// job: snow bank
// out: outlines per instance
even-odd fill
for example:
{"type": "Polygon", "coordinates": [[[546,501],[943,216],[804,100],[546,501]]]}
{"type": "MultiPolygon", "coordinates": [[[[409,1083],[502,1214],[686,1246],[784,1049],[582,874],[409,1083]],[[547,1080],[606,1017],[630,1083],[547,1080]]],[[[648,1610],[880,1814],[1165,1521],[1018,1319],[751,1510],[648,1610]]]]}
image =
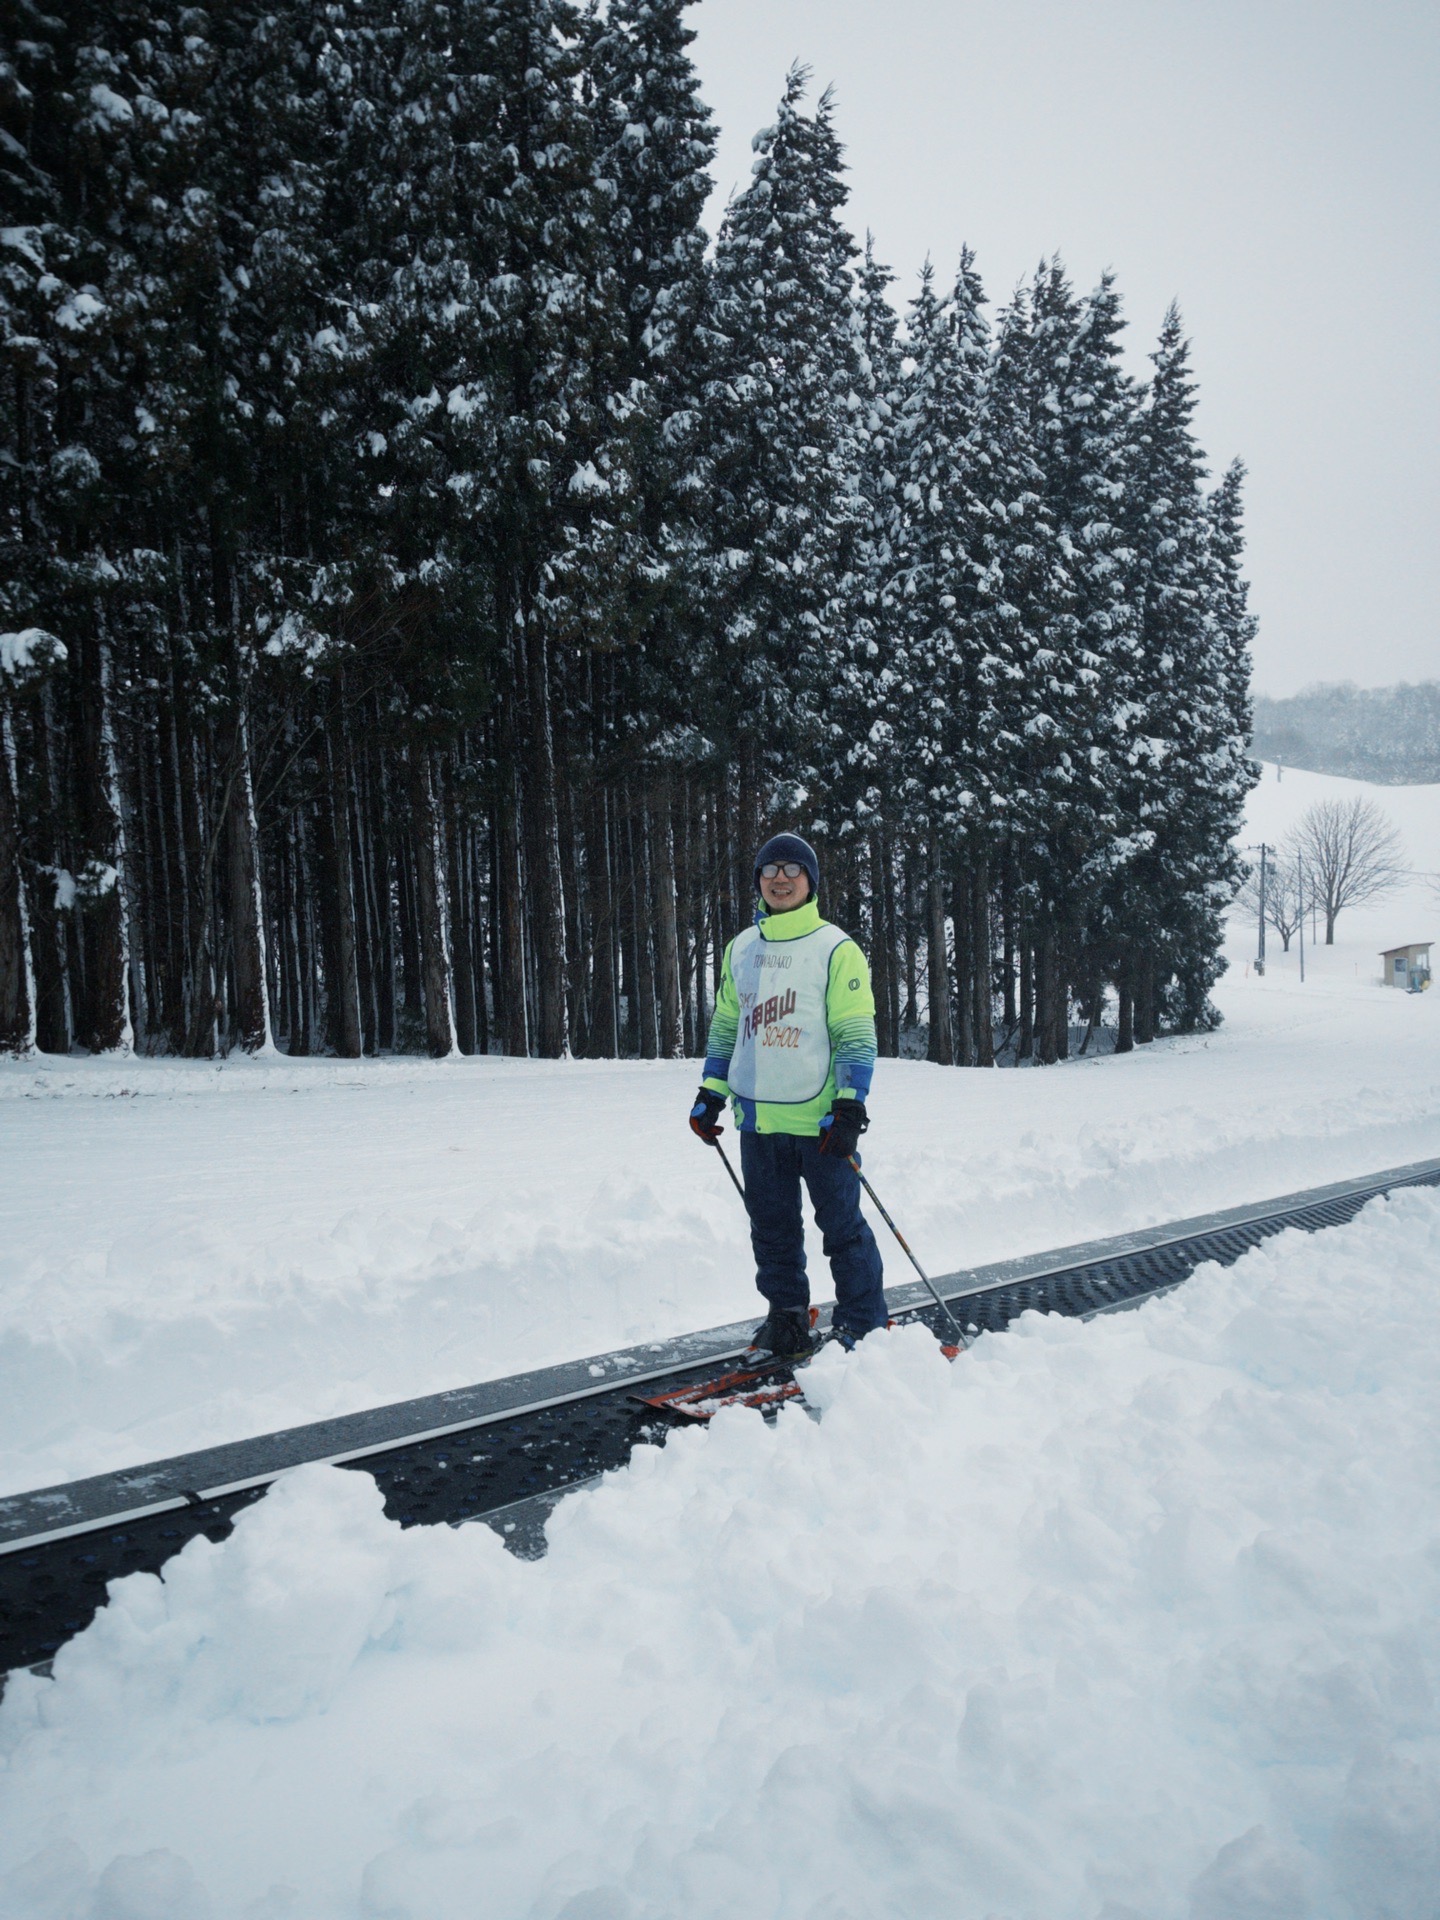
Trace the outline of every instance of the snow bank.
{"type": "MultiPolygon", "coordinates": [[[[0,1067],[0,1494],[32,1488],[286,1426],[740,1319],[757,1306],[745,1218],[727,1179],[686,1127],[695,1062],[398,1061],[122,1062],[41,1058],[0,1067]]],[[[866,1169],[928,1269],[937,1272],[1126,1231],[1440,1154],[1440,991],[1412,998],[1353,979],[1295,981],[1275,967],[1262,983],[1237,977],[1226,989],[1227,1024],[1219,1032],[1041,1072],[961,1072],[920,1062],[881,1062],[872,1102],[866,1169]]],[[[829,1273],[813,1234],[810,1255],[818,1300],[830,1297],[829,1273]]],[[[882,1227],[890,1277],[911,1275],[882,1227]]]]}
{"type": "MultiPolygon", "coordinates": [[[[722,1170],[686,1127],[698,1063],[279,1059],[204,1062],[37,1057],[0,1067],[0,1494],[18,1491],[742,1318],[756,1307],[745,1219],[722,1170]]],[[[1220,1031],[1038,1072],[962,1072],[914,1061],[879,1063],[866,1168],[928,1269],[938,1273],[1166,1222],[1440,1154],[1440,990],[1413,998],[1374,984],[1379,946],[1440,933],[1440,900],[1416,879],[1409,894],[1341,918],[1338,946],[1308,955],[1306,983],[1272,938],[1267,976],[1246,976],[1255,930],[1234,922],[1220,1031]]],[[[1410,806],[1401,824],[1416,865],[1440,869],[1440,789],[1365,789],[1387,807],[1410,806]]],[[[1355,784],[1289,773],[1252,794],[1254,840],[1283,830],[1279,813],[1355,784]]],[[[816,1298],[829,1298],[828,1270],[812,1235],[816,1298]]],[[[891,1277],[911,1277],[882,1229],[891,1277]]]]}
{"type": "Polygon", "coordinates": [[[364,1474],[305,1468],[245,1514],[226,1545],[191,1542],[161,1580],[132,1575],[44,1681],[21,1676],[0,1708],[0,1910],[8,1920],[280,1920],[732,1920],[735,1915],[982,1920],[1431,1920],[1440,1883],[1440,1439],[1440,1195],[1412,1190],[1316,1238],[1290,1234],[1142,1309],[1086,1324],[1032,1317],[948,1367],[924,1331],[906,1330],[821,1358],[808,1377],[822,1420],[789,1409],[773,1429],[741,1410],[655,1450],[556,1511],[544,1562],[515,1561],[487,1528],[398,1530],[364,1474]]]}

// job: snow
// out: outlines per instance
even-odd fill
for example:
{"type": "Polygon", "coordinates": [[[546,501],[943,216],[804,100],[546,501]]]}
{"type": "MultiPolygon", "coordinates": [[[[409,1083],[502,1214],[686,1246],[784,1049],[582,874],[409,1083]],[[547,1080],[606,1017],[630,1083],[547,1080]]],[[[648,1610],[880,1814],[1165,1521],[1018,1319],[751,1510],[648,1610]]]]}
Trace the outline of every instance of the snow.
{"type": "MultiPolygon", "coordinates": [[[[1325,799],[1346,802],[1358,795],[1370,799],[1397,829],[1411,869],[1408,884],[1395,894],[1342,914],[1337,926],[1337,940],[1356,961],[1364,938],[1371,940],[1377,978],[1381,950],[1413,939],[1440,941],[1440,806],[1440,785],[1376,785],[1267,763],[1260,786],[1251,794],[1247,810],[1247,838],[1257,844],[1262,838],[1275,848],[1291,832],[1309,807],[1325,799]],[[1411,925],[1420,930],[1412,935],[1403,930],[1411,925]]],[[[1266,949],[1269,964],[1271,943],[1278,948],[1278,937],[1272,933],[1266,949]]],[[[1307,924],[1307,971],[1310,963],[1310,944],[1307,924]]],[[[1335,971],[1321,955],[1326,971],[1335,971]]],[[[1323,942],[1323,917],[1318,928],[1323,942]]]]}
{"type": "Polygon", "coordinates": [[[738,1408],[655,1449],[555,1511],[546,1560],[519,1562],[485,1526],[399,1530],[364,1473],[302,1468],[243,1516],[226,1544],[192,1541],[165,1573],[115,1582],[109,1607],[57,1656],[53,1680],[16,1676],[0,1709],[0,1908],[10,1920],[303,1916],[303,1920],[733,1920],[733,1915],[970,1920],[1429,1920],[1440,1876],[1440,1459],[1434,1386],[1440,1359],[1440,1194],[1416,1189],[1318,1237],[1288,1234],[1140,1309],[1086,1324],[1034,1315],[949,1366],[923,1329],[876,1336],[852,1356],[830,1349],[806,1376],[820,1421],[788,1408],[773,1428],[738,1408]]]}
{"type": "MultiPolygon", "coordinates": [[[[744,1217],[723,1170],[686,1128],[698,1062],[233,1060],[225,1063],[40,1057],[0,1062],[0,1490],[24,1490],[312,1420],[743,1318],[756,1307],[744,1217]]],[[[1265,980],[1248,973],[1254,927],[1236,923],[1218,1032],[1041,1071],[961,1072],[913,1061],[879,1063],[864,1158],[879,1193],[932,1273],[1104,1236],[1440,1155],[1440,991],[1413,997],[1377,985],[1381,947],[1440,936],[1440,901],[1417,879],[1407,893],[1340,917],[1336,948],[1307,952],[1307,982],[1272,933],[1265,980]]],[[[1416,867],[1440,868],[1440,789],[1383,789],[1272,770],[1254,799],[1249,839],[1278,839],[1285,817],[1324,791],[1366,791],[1394,812],[1416,867]]],[[[812,1243],[816,1298],[829,1299],[828,1269],[812,1243]]],[[[889,1278],[911,1276],[880,1226],[889,1278]]]]}
{"type": "Polygon", "coordinates": [[[124,125],[133,122],[134,116],[130,103],[103,82],[91,86],[89,96],[91,104],[99,116],[115,125],[124,125]]]}
{"type": "Polygon", "coordinates": [[[574,494],[587,495],[605,494],[610,492],[610,485],[595,467],[593,462],[588,460],[576,465],[568,483],[568,491],[574,494]]]}
{"type": "Polygon", "coordinates": [[[72,332],[82,332],[100,315],[106,311],[104,303],[92,289],[84,288],[72,294],[56,310],[54,316],[55,324],[72,332]]]}
{"type": "Polygon", "coordinates": [[[18,251],[32,266],[43,270],[45,261],[44,248],[44,237],[40,228],[31,226],[0,226],[0,245],[18,251]]]}
{"type": "Polygon", "coordinates": [[[0,633],[0,673],[15,678],[35,667],[61,662],[67,657],[63,642],[42,629],[31,627],[16,632],[0,633]]]}
{"type": "MultiPolygon", "coordinates": [[[[398,1529],[365,1473],[306,1467],[282,1480],[219,1547],[197,1538],[157,1577],[131,1575],[45,1678],[14,1675],[0,1707],[0,1916],[15,1920],[665,1920],[913,1920],[1433,1920],[1440,1869],[1440,1192],[1405,1190],[1322,1235],[1287,1234],[1143,1307],[1086,1324],[1032,1315],[949,1365],[915,1327],[824,1354],[774,1428],[735,1408],[557,1507],[544,1561],[517,1561],[488,1527],[398,1529]]],[[[742,1316],[753,1304],[741,1211],[721,1169],[684,1128],[696,1063],[39,1059],[0,1063],[0,1488],[21,1488],[742,1316]]],[[[1402,894],[1341,917],[1336,945],[1253,969],[1254,926],[1235,920],[1220,1031],[1043,1071],[982,1074],[882,1061],[866,1168],[935,1272],[1440,1155],[1440,992],[1412,997],[1377,984],[1381,947],[1440,935],[1440,789],[1378,789],[1270,768],[1245,830],[1274,842],[1315,797],[1366,791],[1397,821],[1416,871],[1402,894]]]]}

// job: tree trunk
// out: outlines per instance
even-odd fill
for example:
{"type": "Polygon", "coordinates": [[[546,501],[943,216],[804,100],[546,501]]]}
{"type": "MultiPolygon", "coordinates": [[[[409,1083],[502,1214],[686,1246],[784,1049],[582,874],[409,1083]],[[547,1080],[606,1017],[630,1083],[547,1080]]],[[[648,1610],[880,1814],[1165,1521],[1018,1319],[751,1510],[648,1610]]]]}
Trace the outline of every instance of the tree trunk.
{"type": "Polygon", "coordinates": [[[125,881],[125,852],[111,706],[112,668],[102,615],[97,613],[97,633],[85,646],[81,673],[84,848],[96,890],[87,913],[87,1022],[81,1039],[92,1051],[130,1053],[133,1045],[129,984],[129,920],[125,881]]]}
{"type": "Polygon", "coordinates": [[[921,890],[915,868],[915,851],[909,847],[903,856],[901,881],[906,1000],[903,1016],[903,1026],[913,1032],[918,1022],[918,925],[921,907],[921,890]]]}
{"type": "MultiPolygon", "coordinates": [[[[36,981],[35,998],[36,1044],[42,1052],[68,1054],[74,1031],[68,945],[70,912],[60,906],[55,889],[42,884],[25,898],[31,919],[31,938],[36,981]]],[[[59,763],[62,751],[54,719],[52,690],[47,678],[41,689],[40,713],[35,732],[39,777],[48,808],[47,841],[54,866],[69,869],[71,859],[64,826],[65,812],[59,763]]],[[[153,755],[149,761],[157,787],[157,815],[163,810],[162,769],[153,755]]],[[[157,818],[156,842],[164,858],[163,822],[157,818]]],[[[162,928],[170,917],[167,911],[161,921],[162,928]]]]}
{"type": "Polygon", "coordinates": [[[656,982],[654,928],[655,886],[648,813],[642,804],[632,830],[637,865],[634,892],[636,904],[635,919],[639,1049],[642,1059],[659,1058],[660,1034],[656,1008],[656,982]]]}
{"type": "Polygon", "coordinates": [[[490,1052],[490,982],[495,964],[495,945],[492,938],[493,919],[480,879],[480,829],[473,827],[470,831],[470,863],[468,867],[468,888],[470,892],[470,923],[474,929],[474,1019],[476,1048],[483,1054],[490,1052]]]}
{"type": "Polygon", "coordinates": [[[529,1057],[528,1016],[523,945],[522,882],[519,836],[513,777],[502,761],[501,796],[496,815],[503,991],[503,1032],[505,1053],[512,1057],[529,1057]]]}
{"type": "Polygon", "coordinates": [[[733,852],[737,914],[742,925],[748,917],[746,909],[754,894],[753,863],[762,841],[763,825],[758,751],[748,735],[742,742],[738,759],[738,803],[734,820],[734,837],[733,852]]]}
{"type": "Polygon", "coordinates": [[[1071,986],[1061,948],[1061,956],[1057,959],[1055,993],[1055,1056],[1057,1061],[1063,1061],[1069,1058],[1069,1023],[1071,992],[1071,986]]]}
{"type": "Polygon", "coordinates": [[[400,999],[407,1021],[418,1024],[423,1018],[423,969],[413,850],[414,826],[413,800],[408,792],[409,770],[406,766],[402,805],[410,817],[411,833],[397,832],[392,842],[396,904],[398,912],[398,944],[400,960],[400,999]]]}
{"type": "Polygon", "coordinates": [[[667,793],[652,807],[650,815],[650,842],[656,915],[655,928],[658,957],[660,1026],[658,1037],[659,1056],[671,1059],[683,1058],[684,1042],[681,1021],[680,977],[674,840],[670,798],[667,793]]]}
{"type": "Polygon", "coordinates": [[[932,843],[930,850],[927,901],[928,964],[927,973],[928,1025],[927,1059],[939,1064],[954,1065],[954,1053],[951,1023],[951,988],[947,945],[944,878],[938,851],[932,843]]]}
{"type": "Polygon", "coordinates": [[[289,1052],[307,1057],[314,1051],[316,1040],[313,986],[315,977],[311,873],[310,838],[308,810],[303,805],[295,810],[290,862],[294,1000],[289,1029],[289,1052]]]}
{"type": "Polygon", "coordinates": [[[975,1000],[974,977],[974,958],[971,948],[972,930],[972,877],[968,868],[960,864],[952,876],[954,943],[954,1057],[956,1065],[970,1067],[976,1065],[977,1049],[974,1016],[975,1000]]]}
{"type": "Polygon", "coordinates": [[[1128,967],[1116,976],[1115,984],[1118,1004],[1117,1019],[1117,1036],[1115,1050],[1116,1054],[1127,1053],[1133,1050],[1135,1042],[1134,1029],[1134,998],[1131,973],[1128,967]]]}
{"type": "Polygon", "coordinates": [[[682,1047],[686,1057],[698,1057],[703,1043],[701,1028],[704,1018],[703,952],[703,891],[695,853],[696,835],[695,796],[688,780],[682,785],[678,831],[674,825],[674,810],[672,801],[672,828],[675,838],[679,895],[678,913],[681,930],[679,940],[682,1047]]]}
{"type": "Polygon", "coordinates": [[[871,893],[871,925],[870,958],[877,1019],[877,1050],[882,1057],[894,1057],[899,1050],[893,1015],[895,960],[890,892],[883,836],[878,825],[869,834],[871,893]]]}
{"type": "Polygon", "coordinates": [[[361,1044],[363,1053],[372,1053],[378,1048],[378,950],[379,946],[374,901],[373,862],[364,766],[360,755],[348,753],[347,792],[353,803],[346,808],[350,815],[350,853],[355,885],[355,918],[357,934],[357,975],[361,1017],[361,1044]]]}
{"type": "Polygon", "coordinates": [[[1059,1058],[1058,1046],[1056,1004],[1058,993],[1058,972],[1054,931],[1047,927],[1042,936],[1036,958],[1036,1012],[1037,1038],[1036,1057],[1040,1065],[1054,1064],[1059,1058]]]}
{"type": "Polygon", "coordinates": [[[375,1047],[383,1053],[394,1048],[397,1008],[395,890],[386,794],[387,784],[379,752],[372,737],[364,753],[365,783],[367,917],[372,937],[370,966],[374,983],[375,1007],[375,1047]]]}
{"type": "Polygon", "coordinates": [[[11,718],[4,696],[0,691],[0,1053],[27,1055],[36,1049],[35,990],[31,958],[29,919],[21,858],[20,812],[17,762],[11,718]]]}
{"type": "Polygon", "coordinates": [[[529,749],[525,795],[532,917],[538,1008],[537,1051],[542,1058],[561,1058],[568,1050],[567,989],[568,961],[554,738],[549,679],[547,638],[539,620],[530,620],[524,635],[528,697],[529,749]]]}
{"type": "Polygon", "coordinates": [[[593,949],[592,1010],[589,1050],[591,1057],[614,1058],[619,1056],[617,989],[615,960],[616,944],[613,831],[606,787],[597,778],[592,787],[587,835],[587,880],[590,896],[590,926],[593,949]]]}
{"type": "Polygon", "coordinates": [[[972,954],[974,1003],[975,1061],[978,1066],[988,1068],[995,1066],[993,1018],[992,959],[992,932],[990,906],[990,878],[988,861],[983,858],[977,860],[972,872],[972,954]]]}
{"type": "Polygon", "coordinates": [[[424,746],[412,743],[408,756],[415,880],[421,947],[427,1044],[433,1058],[448,1057],[456,1052],[451,994],[446,902],[430,754],[424,746]]]}
{"type": "Polygon", "coordinates": [[[740,929],[742,914],[740,902],[749,896],[737,891],[734,848],[735,821],[723,777],[717,781],[712,797],[713,868],[716,887],[717,932],[716,936],[717,956],[716,980],[719,974],[718,960],[740,929]]]}
{"type": "Polygon", "coordinates": [[[327,777],[330,851],[332,860],[335,924],[334,940],[337,977],[330,989],[334,997],[334,1043],[339,1057],[358,1058],[363,1052],[354,871],[352,862],[347,767],[348,756],[342,718],[334,717],[324,729],[324,749],[327,777]]]}
{"type": "Polygon", "coordinates": [[[450,923],[453,961],[453,992],[457,1043],[461,1055],[472,1056],[477,1052],[476,970],[472,941],[472,920],[468,865],[469,827],[461,818],[451,795],[447,810],[449,825],[446,841],[448,853],[447,889],[450,906],[450,923]]]}
{"type": "Polygon", "coordinates": [[[1007,1040],[1015,1031],[1017,1024],[1016,987],[1015,977],[1016,959],[1016,911],[1014,867],[1008,856],[1004,864],[1001,889],[1002,963],[1002,1017],[1007,1040]]]}
{"type": "Polygon", "coordinates": [[[628,1057],[638,1056],[640,1049],[640,1024],[638,974],[637,881],[635,833],[628,787],[615,796],[612,816],[617,908],[618,989],[621,1053],[628,1057]]]}
{"type": "Polygon", "coordinates": [[[1035,1036],[1035,981],[1036,957],[1025,929],[1020,940],[1018,954],[1020,973],[1020,993],[1017,1062],[1030,1059],[1034,1056],[1035,1036]]]}
{"type": "Polygon", "coordinates": [[[228,901],[239,1045],[248,1053],[273,1051],[270,1027],[264,919],[260,887],[259,848],[244,696],[241,691],[232,737],[229,800],[226,825],[228,848],[228,901]]]}
{"type": "Polygon", "coordinates": [[[1156,1029],[1155,984],[1153,963],[1148,960],[1142,960],[1137,968],[1135,992],[1135,1036],[1137,1043],[1143,1045],[1154,1041],[1156,1029]]]}

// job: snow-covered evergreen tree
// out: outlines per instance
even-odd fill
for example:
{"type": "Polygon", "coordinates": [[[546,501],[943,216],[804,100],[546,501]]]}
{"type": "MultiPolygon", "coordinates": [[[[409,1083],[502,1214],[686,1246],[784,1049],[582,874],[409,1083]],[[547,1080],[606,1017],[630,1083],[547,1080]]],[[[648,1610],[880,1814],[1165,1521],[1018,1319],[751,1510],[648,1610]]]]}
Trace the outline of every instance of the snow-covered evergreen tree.
{"type": "MultiPolygon", "coordinates": [[[[697,338],[706,298],[705,236],[701,223],[715,138],[689,53],[694,34],[683,22],[687,0],[615,0],[602,15],[594,8],[588,17],[587,82],[602,214],[625,331],[620,380],[635,488],[635,509],[612,581],[614,643],[589,678],[583,716],[588,739],[590,840],[599,847],[621,818],[652,860],[658,920],[656,979],[626,996],[641,1053],[675,1055],[683,1048],[681,957],[674,868],[674,811],[680,783],[712,768],[692,700],[690,668],[699,639],[693,612],[704,530],[699,486],[701,366],[697,338]]],[[[617,912],[609,866],[597,858],[587,862],[585,891],[590,937],[600,953],[588,1050],[614,1051],[618,1003],[614,946],[617,912]]]]}
{"type": "Polygon", "coordinates": [[[812,117],[801,110],[809,75],[799,65],[790,71],[775,125],[758,135],[752,181],[728,207],[715,252],[705,404],[711,510],[710,604],[714,633],[708,695],[727,756],[739,767],[739,842],[754,844],[763,817],[806,792],[823,752],[829,649],[842,632],[863,508],[851,459],[850,403],[860,384],[851,308],[853,243],[838,219],[845,197],[831,97],[822,96],[812,117]]]}
{"type": "Polygon", "coordinates": [[[849,615],[831,651],[832,690],[826,716],[829,750],[822,759],[819,787],[833,844],[846,849],[854,870],[864,864],[867,884],[858,891],[867,899],[880,1049],[893,1054],[899,1045],[898,973],[895,964],[897,836],[905,812],[899,801],[900,747],[903,735],[901,642],[887,602],[896,564],[899,494],[896,474],[902,367],[897,314],[887,295],[894,275],[876,259],[873,238],[867,234],[863,260],[855,278],[853,314],[858,384],[849,406],[849,427],[861,518],[851,578],[849,615]]]}
{"type": "Polygon", "coordinates": [[[1154,995],[1164,991],[1170,1024],[1189,1028],[1210,1022],[1206,994],[1219,972],[1224,913],[1241,878],[1232,844],[1249,778],[1242,777],[1245,738],[1237,728],[1228,638],[1216,604],[1219,579],[1203,485],[1205,466],[1193,433],[1195,390],[1179,313],[1173,306],[1165,317],[1139,427],[1131,496],[1141,648],[1131,752],[1122,784],[1136,856],[1117,876],[1114,933],[1118,950],[1139,957],[1127,970],[1134,980],[1137,1038],[1151,1038],[1159,1012],[1154,995]]]}
{"type": "Polygon", "coordinates": [[[823,839],[830,906],[870,939],[886,1047],[924,1003],[927,943],[936,1056],[985,1061],[996,992],[1009,1030],[1056,1058],[1072,998],[1093,1015],[1108,977],[1139,1026],[1203,1020],[1232,831],[1247,779],[1249,617],[1240,572],[1240,470],[1204,500],[1179,323],[1168,324],[1145,409],[1119,370],[1114,287],[1077,302],[1056,262],[1007,308],[989,352],[972,260],[949,292],[923,287],[904,366],[885,270],[850,244],[832,101],[809,112],[797,69],[706,270],[700,216],[712,143],[679,0],[599,0],[584,17],[563,0],[244,0],[208,14],[88,1],[61,14],[19,0],[0,25],[0,354],[0,631],[57,636],[47,671],[9,675],[0,810],[0,1024],[6,1045],[172,1047],[391,1048],[673,1052],[702,1040],[708,977],[749,904],[749,852],[772,809],[823,839]]]}
{"type": "Polygon", "coordinates": [[[1138,640],[1132,552],[1126,541],[1127,491],[1133,456],[1135,394],[1119,360],[1119,299],[1108,274],[1087,301],[1077,302],[1058,259],[1041,268],[1032,292],[1032,432],[1046,503],[1069,584],[1068,602],[1050,613],[1035,662],[1038,672],[1026,735],[1039,748],[1032,774],[1042,837],[1031,848],[1031,879],[1044,925],[1036,966],[1038,1058],[1048,1062],[1064,1051],[1070,989],[1082,967],[1087,921],[1099,908],[1108,879],[1135,852],[1117,803],[1117,772],[1133,707],[1138,640]]]}
{"type": "Polygon", "coordinates": [[[956,913],[956,950],[962,1039],[957,1049],[951,1028],[950,975],[946,929],[947,905],[955,872],[968,901],[970,861],[980,850],[990,815],[986,709],[989,673],[976,618],[984,505],[973,487],[977,473],[977,436],[988,369],[988,346],[980,283],[967,249],[952,294],[938,297],[928,261],[907,317],[905,375],[895,437],[899,499],[895,575],[888,596],[899,631],[903,681],[908,693],[903,786],[907,812],[925,838],[930,950],[930,1056],[943,1062],[974,1055],[967,958],[968,904],[956,913]]]}
{"type": "Polygon", "coordinates": [[[650,609],[676,580],[683,586],[698,505],[693,470],[697,454],[699,396],[696,339],[705,304],[705,235],[699,220],[708,194],[715,138],[688,49],[695,36],[682,19],[690,0],[614,0],[603,16],[589,15],[588,81],[594,125],[595,164],[617,298],[624,313],[623,390],[640,508],[636,532],[644,546],[628,576],[635,603],[628,631],[645,632],[650,609]]]}

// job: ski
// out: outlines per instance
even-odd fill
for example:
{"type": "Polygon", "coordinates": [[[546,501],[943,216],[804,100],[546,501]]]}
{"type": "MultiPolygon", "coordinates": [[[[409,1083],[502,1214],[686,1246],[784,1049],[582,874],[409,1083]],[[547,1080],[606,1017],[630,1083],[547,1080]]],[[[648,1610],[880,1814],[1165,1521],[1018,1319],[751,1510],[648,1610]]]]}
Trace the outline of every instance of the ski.
{"type": "Polygon", "coordinates": [[[803,1399],[802,1389],[794,1377],[795,1369],[806,1364],[824,1345],[828,1336],[818,1333],[819,1309],[809,1308],[809,1325],[815,1344],[810,1354],[784,1359],[755,1346],[748,1350],[756,1357],[702,1382],[649,1394],[631,1396],[637,1404],[680,1420],[705,1423],[726,1407],[740,1405],[767,1412],[786,1401],[803,1399]]]}
{"type": "Polygon", "coordinates": [[[737,1368],[706,1380],[652,1394],[631,1396],[639,1406],[685,1421],[706,1423],[724,1408],[737,1405],[766,1410],[802,1396],[802,1389],[794,1377],[794,1367],[805,1362],[779,1362],[769,1357],[761,1363],[737,1368]]]}
{"type": "MultiPolygon", "coordinates": [[[[803,1400],[803,1388],[795,1378],[796,1371],[809,1363],[835,1335],[816,1331],[815,1346],[810,1354],[786,1360],[751,1348],[758,1358],[701,1381],[649,1394],[632,1394],[631,1399],[635,1405],[684,1421],[705,1423],[726,1407],[739,1405],[767,1411],[789,1400],[803,1400]]],[[[954,1361],[965,1349],[938,1336],[944,1358],[954,1361]]],[[[812,1308],[812,1329],[817,1329],[818,1311],[812,1308]]]]}

